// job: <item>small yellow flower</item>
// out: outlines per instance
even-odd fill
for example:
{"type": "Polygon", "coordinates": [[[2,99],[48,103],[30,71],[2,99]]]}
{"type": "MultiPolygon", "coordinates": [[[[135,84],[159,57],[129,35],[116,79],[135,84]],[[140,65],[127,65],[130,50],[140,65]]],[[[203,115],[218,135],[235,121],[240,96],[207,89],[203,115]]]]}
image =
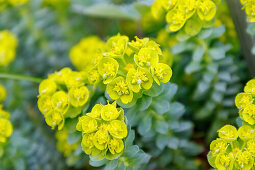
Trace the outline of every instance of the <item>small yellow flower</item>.
{"type": "Polygon", "coordinates": [[[52,80],[50,79],[46,79],[42,81],[39,86],[39,94],[41,95],[45,94],[46,95],[51,95],[56,92],[57,87],[56,83],[52,80]]]}
{"type": "Polygon", "coordinates": [[[165,10],[170,10],[176,5],[178,0],[161,0],[162,6],[165,10]]]}
{"type": "Polygon", "coordinates": [[[254,99],[253,98],[251,94],[244,93],[240,93],[236,96],[235,100],[235,104],[237,108],[244,108],[248,105],[252,103],[254,99]]]}
{"type": "Polygon", "coordinates": [[[148,68],[153,67],[158,63],[159,59],[159,57],[156,51],[150,48],[143,48],[137,53],[139,54],[135,54],[134,59],[136,63],[139,67],[144,67],[148,68]]]}
{"type": "Polygon", "coordinates": [[[76,126],[76,129],[79,131],[83,131],[81,132],[88,133],[95,132],[97,130],[98,126],[97,122],[94,118],[87,116],[81,116],[83,117],[79,117],[79,120],[76,126]]]}
{"type": "Polygon", "coordinates": [[[102,151],[103,150],[107,149],[107,148],[110,138],[107,132],[107,131],[102,130],[98,130],[95,134],[94,137],[93,142],[96,148],[102,151]]]}
{"type": "Polygon", "coordinates": [[[89,155],[96,155],[100,153],[100,149],[99,151],[95,146],[93,140],[94,142],[94,136],[95,134],[93,133],[89,133],[91,134],[85,134],[82,139],[82,147],[85,153],[89,155]]]}
{"type": "Polygon", "coordinates": [[[70,72],[67,76],[66,78],[65,76],[65,83],[68,88],[77,87],[84,85],[84,77],[82,73],[81,72],[77,72],[74,71],[70,72]]]}
{"type": "Polygon", "coordinates": [[[251,22],[255,22],[255,2],[253,1],[248,2],[245,6],[245,11],[248,16],[248,21],[251,22]]]}
{"type": "Polygon", "coordinates": [[[87,75],[88,84],[95,86],[94,87],[100,82],[100,78],[101,78],[99,73],[98,70],[98,69],[93,68],[90,70],[89,71],[87,75]]]}
{"type": "Polygon", "coordinates": [[[221,139],[217,139],[217,140],[212,141],[210,145],[210,149],[212,153],[212,155],[215,155],[213,156],[220,154],[220,153],[224,153],[226,150],[228,146],[227,142],[221,139]]]}
{"type": "Polygon", "coordinates": [[[101,104],[97,104],[92,108],[91,113],[88,113],[87,115],[96,119],[101,119],[101,113],[103,107],[105,107],[101,104]]]}
{"type": "Polygon", "coordinates": [[[48,78],[51,79],[59,84],[64,84],[66,79],[67,79],[69,75],[72,71],[70,68],[66,67],[67,68],[64,68],[59,71],[49,75],[48,78]]]}
{"type": "Polygon", "coordinates": [[[248,152],[250,152],[254,157],[255,153],[255,139],[251,139],[253,140],[249,140],[247,143],[247,148],[248,152]]]}
{"type": "Polygon", "coordinates": [[[122,139],[126,137],[127,135],[127,129],[126,125],[123,121],[117,120],[113,120],[112,122],[111,120],[109,127],[110,125],[109,130],[110,134],[114,137],[120,139],[122,139]]]}
{"type": "Polygon", "coordinates": [[[185,11],[187,18],[189,18],[195,13],[197,6],[197,0],[179,0],[178,4],[179,8],[183,9],[181,10],[185,10],[185,11]]]}
{"type": "Polygon", "coordinates": [[[238,130],[238,135],[242,140],[246,141],[250,139],[255,138],[255,129],[252,127],[248,125],[245,125],[241,126],[238,130]]]}
{"type": "Polygon", "coordinates": [[[109,104],[109,103],[102,108],[101,113],[101,118],[106,121],[110,121],[118,118],[120,114],[121,113],[117,110],[116,105],[116,101],[111,104],[109,104]]]}
{"type": "Polygon", "coordinates": [[[163,7],[162,0],[155,0],[151,8],[151,13],[153,17],[157,20],[159,20],[163,17],[165,13],[165,9],[163,7]]]}
{"type": "Polygon", "coordinates": [[[45,115],[45,120],[48,125],[52,127],[52,129],[55,129],[56,126],[58,126],[58,130],[61,130],[63,128],[65,120],[62,113],[59,112],[55,110],[49,113],[50,114],[45,115]]]}
{"type": "Polygon", "coordinates": [[[199,0],[198,5],[197,13],[200,19],[202,20],[209,21],[213,19],[215,17],[216,13],[216,7],[215,3],[211,0],[199,0]]]}
{"type": "Polygon", "coordinates": [[[4,87],[4,85],[3,87],[0,83],[0,103],[4,101],[7,95],[7,93],[4,87]]]}
{"type": "Polygon", "coordinates": [[[118,71],[119,67],[119,66],[118,62],[114,59],[109,57],[104,57],[100,62],[98,66],[98,70],[100,75],[102,76],[104,84],[107,84],[111,82],[115,77],[118,71]]]}
{"type": "Polygon", "coordinates": [[[187,19],[187,15],[184,9],[178,8],[176,8],[172,10],[167,13],[166,18],[167,22],[171,25],[169,25],[169,29],[171,32],[175,32],[181,29],[184,25],[187,19]]]}
{"type": "Polygon", "coordinates": [[[230,152],[229,154],[224,153],[220,154],[216,157],[215,164],[217,169],[222,170],[232,170],[233,168],[234,163],[235,159],[233,153],[230,152]]]}
{"type": "Polygon", "coordinates": [[[124,104],[126,104],[132,101],[133,97],[133,93],[132,90],[131,90],[123,77],[118,77],[113,80],[113,81],[108,84],[107,85],[106,90],[110,97],[114,100],[120,99],[124,104]]]}
{"type": "Polygon", "coordinates": [[[218,134],[220,138],[225,139],[231,141],[233,141],[237,139],[238,137],[238,133],[235,127],[231,125],[225,125],[225,126],[218,130],[218,134]]]}
{"type": "Polygon", "coordinates": [[[14,60],[16,53],[17,44],[18,44],[16,36],[12,33],[7,30],[4,30],[0,32],[0,66],[6,66],[11,62],[14,60]]]}
{"type": "Polygon", "coordinates": [[[255,79],[251,79],[253,80],[248,81],[245,87],[244,88],[244,92],[247,93],[254,95],[255,95],[255,79]]]}
{"type": "Polygon", "coordinates": [[[11,118],[10,117],[10,113],[4,110],[3,111],[3,107],[0,103],[0,118],[7,119],[11,118]]]}
{"type": "Polygon", "coordinates": [[[68,110],[70,105],[69,103],[69,99],[67,93],[63,91],[59,91],[54,94],[53,95],[51,101],[52,101],[52,105],[54,109],[55,110],[62,113],[63,114],[65,114],[68,110]]]}
{"type": "Polygon", "coordinates": [[[83,39],[76,45],[70,50],[70,58],[74,66],[78,68],[80,70],[88,71],[90,68],[90,67],[95,65],[101,60],[102,56],[101,51],[104,47],[104,42],[101,40],[96,36],[90,36],[83,39]]]}
{"type": "Polygon", "coordinates": [[[255,123],[255,105],[253,104],[249,104],[251,105],[246,106],[242,112],[242,115],[241,115],[244,121],[248,122],[250,125],[254,125],[255,123]]]}
{"type": "Polygon", "coordinates": [[[129,44],[133,50],[134,49],[138,50],[141,49],[143,46],[144,48],[144,46],[149,40],[149,38],[145,38],[141,39],[136,36],[135,35],[135,40],[132,40],[129,44]]]}
{"type": "Polygon", "coordinates": [[[238,169],[243,169],[248,170],[252,168],[253,166],[254,160],[251,154],[247,151],[241,151],[238,153],[237,154],[235,162],[235,167],[238,169]]]}
{"type": "Polygon", "coordinates": [[[122,140],[120,139],[119,139],[114,138],[110,140],[108,145],[109,149],[109,150],[111,153],[111,154],[115,155],[113,154],[118,154],[122,152],[124,148],[124,144],[122,140]]]}
{"type": "Polygon", "coordinates": [[[71,104],[75,107],[79,107],[84,105],[88,102],[89,96],[89,91],[87,87],[86,86],[83,86],[79,87],[73,87],[69,90],[68,94],[70,101],[71,104]]]}
{"type": "Polygon", "coordinates": [[[129,38],[126,36],[122,36],[119,34],[117,35],[112,37],[108,40],[106,44],[106,48],[108,49],[106,53],[107,56],[115,57],[119,57],[123,56],[127,47],[127,42],[128,44],[129,38]]]}
{"type": "Polygon", "coordinates": [[[171,77],[172,77],[172,69],[166,64],[161,63],[157,63],[153,69],[152,67],[152,71],[153,77],[155,81],[159,86],[161,82],[164,83],[165,83],[169,82],[171,77]]]}
{"type": "Polygon", "coordinates": [[[38,107],[42,114],[46,115],[51,112],[53,111],[52,100],[51,101],[51,96],[45,95],[41,96],[40,96],[37,103],[38,103],[38,107]]]}
{"type": "Polygon", "coordinates": [[[10,121],[6,119],[0,118],[0,143],[5,143],[7,138],[10,137],[13,131],[13,129],[12,125],[10,121]]]}
{"type": "Polygon", "coordinates": [[[147,69],[141,68],[140,67],[135,70],[136,69],[130,69],[127,74],[126,80],[130,87],[133,92],[138,93],[142,88],[146,90],[150,89],[153,83],[153,79],[151,74],[147,69]]]}

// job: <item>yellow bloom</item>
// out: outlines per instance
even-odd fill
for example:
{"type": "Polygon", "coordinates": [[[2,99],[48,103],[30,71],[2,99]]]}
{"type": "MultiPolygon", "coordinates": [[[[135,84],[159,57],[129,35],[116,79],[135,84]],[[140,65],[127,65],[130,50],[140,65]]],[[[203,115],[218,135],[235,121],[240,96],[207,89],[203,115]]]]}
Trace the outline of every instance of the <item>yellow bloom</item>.
{"type": "Polygon", "coordinates": [[[152,67],[152,71],[153,77],[155,81],[159,86],[161,82],[164,83],[165,83],[169,82],[171,77],[172,77],[172,69],[166,64],[161,63],[157,63],[155,67],[153,69],[152,67]]]}
{"type": "Polygon", "coordinates": [[[87,87],[86,86],[83,86],[79,87],[73,87],[69,90],[68,94],[70,101],[70,102],[74,107],[78,107],[82,106],[86,104],[89,98],[89,91],[87,87]]]}
{"type": "Polygon", "coordinates": [[[100,75],[97,69],[93,68],[90,70],[89,69],[87,76],[88,84],[93,85],[94,85],[94,88],[100,81],[100,75]]]}
{"type": "Polygon", "coordinates": [[[165,10],[162,3],[162,0],[155,0],[151,8],[151,13],[154,18],[158,20],[159,20],[164,16],[165,10]]]}
{"type": "Polygon", "coordinates": [[[38,107],[42,114],[47,115],[49,113],[53,111],[52,100],[51,101],[51,96],[45,95],[41,96],[40,96],[38,100],[38,107]]]}
{"type": "Polygon", "coordinates": [[[4,87],[4,85],[3,87],[0,83],[0,103],[4,101],[7,95],[7,93],[4,87]]]}
{"type": "Polygon", "coordinates": [[[249,104],[251,105],[246,106],[243,111],[241,117],[242,115],[243,120],[247,122],[252,125],[254,125],[255,123],[255,105],[253,104],[249,104]]]}
{"type": "Polygon", "coordinates": [[[121,113],[117,110],[116,105],[116,101],[111,104],[109,104],[109,103],[102,108],[101,113],[101,118],[106,121],[110,121],[118,118],[120,114],[121,113]]]}
{"type": "Polygon", "coordinates": [[[139,54],[135,54],[134,59],[137,65],[141,67],[145,67],[148,68],[153,67],[158,63],[159,59],[159,57],[156,51],[152,49],[148,48],[143,48],[137,53],[139,54]]]}
{"type": "Polygon", "coordinates": [[[79,131],[83,131],[81,132],[88,133],[95,132],[97,130],[98,126],[97,122],[94,118],[87,116],[81,116],[83,117],[79,117],[79,120],[76,126],[76,129],[79,131]]]}
{"type": "Polygon", "coordinates": [[[250,139],[255,138],[255,129],[252,127],[248,125],[245,125],[241,126],[238,130],[238,135],[241,139],[245,141],[250,139]]]}
{"type": "Polygon", "coordinates": [[[119,139],[114,138],[110,140],[108,145],[109,149],[109,150],[111,153],[111,154],[115,155],[113,154],[118,154],[122,152],[124,148],[124,144],[122,140],[120,139],[119,139]]]}
{"type": "Polygon", "coordinates": [[[39,86],[39,94],[41,95],[45,94],[46,95],[51,95],[56,92],[57,87],[56,83],[52,80],[50,79],[46,79],[42,81],[39,86]]]}
{"type": "Polygon", "coordinates": [[[218,155],[216,158],[215,163],[217,169],[222,170],[232,170],[233,168],[234,163],[235,159],[233,153],[230,152],[229,154],[224,153],[223,155],[223,153],[218,155]]]}
{"type": "Polygon", "coordinates": [[[249,152],[245,151],[242,152],[241,150],[239,153],[238,152],[236,158],[235,163],[235,167],[238,169],[243,169],[248,170],[252,168],[253,166],[254,160],[252,156],[249,152]]]}
{"type": "Polygon", "coordinates": [[[127,135],[127,129],[126,125],[123,121],[117,120],[113,120],[112,122],[111,120],[109,127],[110,125],[109,130],[110,134],[114,137],[120,139],[122,139],[126,137],[127,135]]]}
{"type": "Polygon", "coordinates": [[[0,32],[0,66],[6,66],[11,62],[14,60],[16,53],[16,48],[18,43],[17,40],[16,36],[12,33],[7,30],[5,30],[0,32]]]}
{"type": "Polygon", "coordinates": [[[92,108],[91,113],[88,113],[87,115],[96,119],[101,119],[101,113],[103,107],[105,107],[101,104],[97,104],[92,108]]]}
{"type": "Polygon", "coordinates": [[[95,133],[94,137],[93,142],[96,148],[100,150],[104,150],[107,149],[107,148],[110,138],[107,132],[103,130],[99,130],[95,133]]]}
{"type": "Polygon", "coordinates": [[[162,6],[165,10],[169,10],[173,8],[176,4],[178,0],[161,0],[162,6]]]}
{"type": "Polygon", "coordinates": [[[51,79],[59,84],[64,84],[66,79],[67,79],[69,75],[72,71],[70,68],[66,67],[67,68],[64,68],[59,71],[49,75],[48,78],[51,79]]]}
{"type": "Polygon", "coordinates": [[[128,71],[126,80],[130,87],[133,92],[138,93],[142,88],[146,90],[150,89],[152,85],[153,81],[153,80],[152,76],[148,70],[139,67],[135,70],[136,69],[131,69],[128,71]]]}
{"type": "Polygon", "coordinates": [[[112,37],[107,41],[106,46],[107,50],[106,55],[108,56],[115,57],[119,57],[123,56],[125,51],[127,47],[127,42],[128,44],[129,38],[126,36],[122,36],[119,34],[117,35],[112,37]]]}
{"type": "Polygon", "coordinates": [[[53,95],[51,101],[52,99],[52,105],[54,109],[55,110],[62,113],[63,114],[65,114],[69,108],[69,99],[67,94],[65,94],[67,93],[63,91],[59,91],[57,92],[53,95]]]}
{"type": "Polygon", "coordinates": [[[58,126],[58,130],[61,130],[63,128],[65,120],[62,113],[59,112],[55,110],[51,112],[46,115],[45,116],[45,120],[48,125],[52,127],[52,129],[55,129],[56,126],[58,126]]]}
{"type": "Polygon", "coordinates": [[[10,117],[10,113],[4,110],[3,111],[3,107],[0,103],[0,118],[7,119],[11,118],[10,117]]]}
{"type": "Polygon", "coordinates": [[[228,146],[227,142],[221,139],[217,139],[217,140],[212,141],[210,145],[210,149],[212,153],[212,155],[217,155],[221,153],[224,153],[226,150],[228,146]]]}
{"type": "Polygon", "coordinates": [[[249,140],[247,143],[247,148],[248,152],[249,152],[253,155],[255,155],[255,139],[251,139],[253,140],[249,140]]]}
{"type": "Polygon", "coordinates": [[[119,66],[118,62],[114,59],[109,57],[104,57],[100,62],[98,66],[98,70],[100,75],[102,76],[104,84],[107,84],[112,81],[115,77],[118,71],[119,67],[119,66]]]}
{"type": "Polygon", "coordinates": [[[12,125],[10,121],[6,119],[0,118],[0,142],[5,143],[7,138],[10,137],[13,131],[13,129],[12,125]]]}
{"type": "Polygon", "coordinates": [[[91,134],[85,134],[82,139],[82,147],[85,153],[89,155],[96,155],[100,153],[101,151],[96,148],[94,144],[94,138],[95,134],[93,133],[89,133],[91,134]]]}
{"type": "Polygon", "coordinates": [[[240,93],[236,96],[235,100],[235,104],[237,108],[245,108],[245,107],[253,102],[253,98],[251,94],[244,93],[240,93]]]}
{"type": "Polygon", "coordinates": [[[213,19],[216,14],[216,7],[215,3],[211,0],[199,0],[198,5],[197,13],[198,15],[201,20],[209,21],[213,19]]]}
{"type": "Polygon", "coordinates": [[[185,11],[185,9],[177,8],[176,8],[172,10],[167,13],[166,18],[167,22],[170,24],[169,29],[171,32],[175,32],[181,29],[184,25],[187,19],[187,15],[185,11]]]}
{"type": "Polygon", "coordinates": [[[238,137],[238,133],[235,127],[231,125],[225,125],[225,126],[218,130],[218,134],[220,138],[225,139],[231,141],[236,140],[238,137]]]}
{"type": "Polygon", "coordinates": [[[248,16],[248,21],[251,22],[255,22],[255,2],[253,1],[248,2],[245,6],[245,11],[248,16]]]}
{"type": "Polygon", "coordinates": [[[65,83],[68,88],[76,87],[84,85],[84,79],[85,79],[83,74],[80,72],[73,71],[69,73],[65,78],[65,83]]]}
{"type": "Polygon", "coordinates": [[[248,81],[245,87],[244,86],[244,91],[245,93],[249,93],[253,95],[255,95],[255,79],[251,79],[253,80],[248,81]]]}
{"type": "Polygon", "coordinates": [[[141,39],[136,36],[135,35],[135,40],[133,40],[128,44],[131,46],[132,50],[133,48],[137,50],[141,49],[143,46],[144,48],[144,46],[149,40],[149,38],[145,38],[141,39]]]}
{"type": "Polygon", "coordinates": [[[90,36],[83,39],[75,46],[70,50],[70,58],[74,66],[78,68],[80,70],[88,71],[90,68],[90,67],[95,65],[101,60],[102,56],[101,51],[104,47],[104,42],[101,40],[96,36],[90,36]]]}
{"type": "Polygon", "coordinates": [[[122,103],[126,104],[132,101],[133,97],[133,92],[131,90],[123,77],[118,77],[113,80],[113,81],[108,84],[107,85],[106,90],[110,97],[114,100],[120,99],[122,102],[122,103]]]}
{"type": "Polygon", "coordinates": [[[197,6],[197,0],[179,0],[178,4],[179,8],[185,10],[185,11],[187,18],[189,18],[195,13],[197,6]]]}

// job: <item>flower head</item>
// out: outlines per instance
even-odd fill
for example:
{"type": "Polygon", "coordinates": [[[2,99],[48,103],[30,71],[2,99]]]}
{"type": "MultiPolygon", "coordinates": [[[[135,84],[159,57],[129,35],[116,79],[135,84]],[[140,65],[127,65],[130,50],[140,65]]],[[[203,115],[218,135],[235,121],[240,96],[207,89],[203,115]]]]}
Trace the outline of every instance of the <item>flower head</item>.
{"type": "Polygon", "coordinates": [[[11,123],[8,119],[0,118],[0,143],[5,143],[7,138],[10,137],[13,131],[13,128],[11,123]]]}
{"type": "Polygon", "coordinates": [[[87,87],[85,86],[81,86],[79,87],[73,87],[69,90],[68,94],[70,101],[71,104],[76,107],[80,107],[86,104],[89,98],[89,91],[87,87]]]}
{"type": "Polygon", "coordinates": [[[231,125],[225,125],[225,126],[218,130],[218,134],[220,138],[232,141],[237,139],[238,135],[238,133],[235,127],[231,125]]]}
{"type": "Polygon", "coordinates": [[[102,76],[104,84],[107,84],[113,80],[117,74],[119,68],[119,64],[118,63],[115,59],[108,57],[104,57],[100,62],[98,66],[98,70],[100,75],[102,76]]]}
{"type": "Polygon", "coordinates": [[[152,67],[152,71],[153,77],[155,81],[159,86],[161,82],[164,83],[165,83],[169,82],[171,77],[172,77],[172,70],[167,64],[161,63],[157,63],[155,67],[153,69],[152,67]]]}
{"type": "Polygon", "coordinates": [[[7,93],[4,87],[4,85],[3,87],[0,83],[0,103],[4,101],[7,95],[7,93]]]}

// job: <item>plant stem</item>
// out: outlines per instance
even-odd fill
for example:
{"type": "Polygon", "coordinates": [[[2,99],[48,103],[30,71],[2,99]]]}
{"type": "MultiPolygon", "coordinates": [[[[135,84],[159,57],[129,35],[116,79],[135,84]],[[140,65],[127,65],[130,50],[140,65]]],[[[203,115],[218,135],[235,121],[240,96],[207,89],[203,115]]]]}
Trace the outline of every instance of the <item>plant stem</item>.
{"type": "Polygon", "coordinates": [[[17,80],[21,80],[28,81],[36,83],[40,83],[43,79],[38,77],[34,77],[23,75],[14,74],[4,73],[0,73],[0,79],[3,78],[17,80]]]}

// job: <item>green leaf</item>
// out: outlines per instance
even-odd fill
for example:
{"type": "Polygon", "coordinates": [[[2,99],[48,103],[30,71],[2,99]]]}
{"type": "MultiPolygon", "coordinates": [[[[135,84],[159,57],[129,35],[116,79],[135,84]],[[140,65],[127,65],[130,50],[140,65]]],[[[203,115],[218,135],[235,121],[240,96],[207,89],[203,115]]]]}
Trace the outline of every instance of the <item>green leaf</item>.
{"type": "Polygon", "coordinates": [[[162,134],[166,134],[168,130],[168,123],[166,121],[162,120],[157,120],[155,125],[155,129],[158,133],[162,134]]]}
{"type": "Polygon", "coordinates": [[[69,145],[71,145],[77,143],[80,139],[81,141],[81,133],[76,131],[76,132],[69,134],[68,133],[67,141],[69,145]]]}
{"type": "Polygon", "coordinates": [[[127,137],[125,141],[125,146],[126,148],[132,145],[133,142],[135,138],[135,134],[134,130],[130,130],[127,137]]]}
{"type": "Polygon", "coordinates": [[[172,149],[177,149],[179,145],[179,139],[175,137],[169,137],[168,141],[168,145],[167,146],[172,149]]]}
{"type": "Polygon", "coordinates": [[[170,118],[177,119],[178,119],[184,114],[185,110],[184,105],[178,102],[173,102],[175,103],[170,103],[169,111],[168,114],[172,117],[170,118]]]}
{"type": "Polygon", "coordinates": [[[137,103],[139,107],[140,112],[141,111],[144,111],[151,105],[152,101],[152,97],[144,95],[143,97],[139,99],[137,103]]]}
{"type": "Polygon", "coordinates": [[[112,160],[107,163],[104,169],[105,170],[113,170],[117,167],[118,163],[118,159],[114,159],[116,160],[112,160]]]}
{"type": "Polygon", "coordinates": [[[144,91],[144,95],[145,94],[152,97],[156,97],[160,95],[163,91],[163,87],[158,85],[154,82],[152,86],[149,90],[144,91]]]}
{"type": "Polygon", "coordinates": [[[89,163],[90,165],[94,167],[98,167],[102,166],[108,162],[108,160],[104,159],[99,161],[94,161],[90,160],[89,163]]]}
{"type": "Polygon", "coordinates": [[[139,151],[139,147],[137,145],[133,145],[125,149],[124,154],[123,152],[123,156],[130,157],[136,156],[134,155],[137,154],[139,151]]]}
{"type": "Polygon", "coordinates": [[[156,100],[158,101],[153,101],[152,106],[152,107],[155,111],[157,114],[163,114],[167,112],[168,110],[169,112],[170,105],[168,101],[164,100],[156,100]]]}
{"type": "Polygon", "coordinates": [[[144,115],[143,119],[141,121],[138,126],[138,130],[139,134],[144,135],[151,129],[152,121],[152,115],[148,113],[145,115],[144,115]]]}
{"type": "Polygon", "coordinates": [[[178,86],[176,84],[172,83],[167,83],[160,85],[163,86],[164,89],[162,93],[157,99],[159,98],[160,99],[162,98],[168,101],[171,101],[174,96],[176,93],[178,89],[178,86]]]}
{"type": "Polygon", "coordinates": [[[164,135],[161,135],[157,136],[156,140],[156,144],[159,149],[162,150],[167,146],[168,142],[168,136],[164,135]]]}
{"type": "Polygon", "coordinates": [[[73,4],[72,7],[74,12],[76,12],[84,14],[89,16],[107,18],[126,19],[138,20],[141,16],[140,15],[134,8],[132,4],[130,5],[118,5],[102,3],[97,3],[90,6],[85,6],[81,4],[73,4]]]}
{"type": "Polygon", "coordinates": [[[193,60],[190,64],[189,63],[185,69],[185,73],[189,74],[199,71],[201,69],[201,65],[200,62],[194,61],[193,60]]]}
{"type": "Polygon", "coordinates": [[[202,57],[203,57],[204,53],[205,52],[203,47],[202,46],[198,46],[195,50],[192,56],[192,60],[195,61],[201,61],[202,57]]]}

